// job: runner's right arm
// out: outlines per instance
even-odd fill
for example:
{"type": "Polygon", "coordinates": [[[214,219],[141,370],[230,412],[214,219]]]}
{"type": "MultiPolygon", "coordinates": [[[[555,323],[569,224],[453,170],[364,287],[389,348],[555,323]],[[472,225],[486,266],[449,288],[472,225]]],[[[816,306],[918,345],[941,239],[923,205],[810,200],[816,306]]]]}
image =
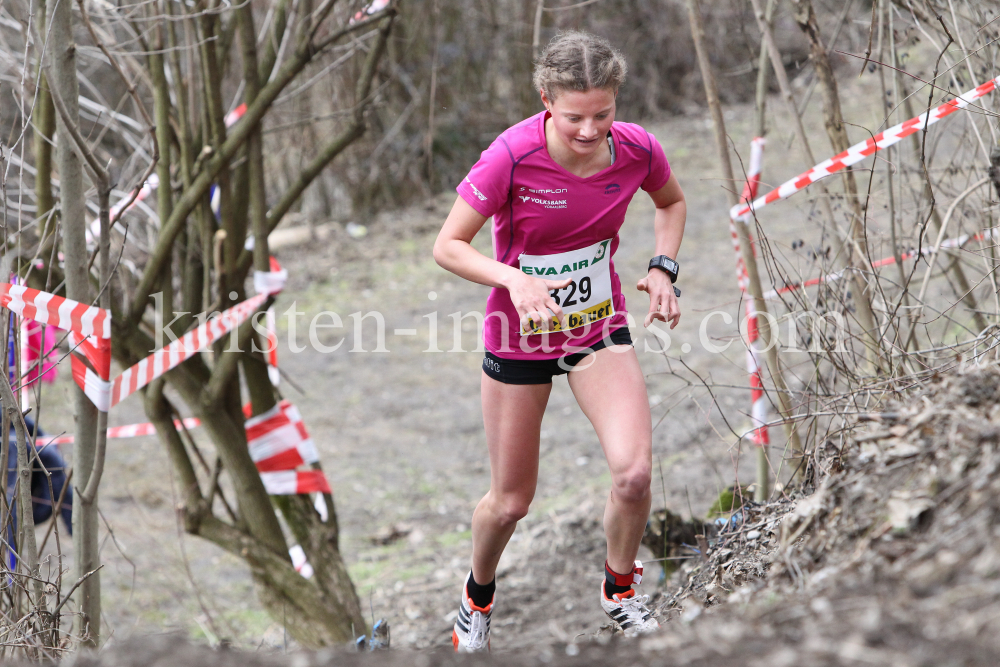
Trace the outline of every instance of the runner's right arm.
{"type": "Polygon", "coordinates": [[[564,317],[562,311],[549,292],[567,286],[571,280],[547,280],[527,275],[518,269],[485,256],[472,247],[471,242],[488,219],[459,196],[447,218],[434,244],[433,253],[436,262],[442,267],[467,280],[492,287],[507,289],[520,318],[522,328],[526,327],[528,320],[549,324],[564,317]]]}

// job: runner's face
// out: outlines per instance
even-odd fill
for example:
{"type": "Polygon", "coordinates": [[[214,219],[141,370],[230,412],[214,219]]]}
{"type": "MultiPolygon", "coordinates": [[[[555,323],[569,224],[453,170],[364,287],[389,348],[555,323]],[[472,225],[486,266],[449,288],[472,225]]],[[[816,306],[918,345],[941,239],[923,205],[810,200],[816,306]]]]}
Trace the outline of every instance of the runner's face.
{"type": "Polygon", "coordinates": [[[554,100],[549,99],[543,90],[541,94],[542,100],[551,115],[555,138],[564,146],[580,157],[588,157],[600,148],[614,120],[615,112],[615,91],[607,89],[592,89],[586,92],[574,91],[560,91],[554,100]]]}

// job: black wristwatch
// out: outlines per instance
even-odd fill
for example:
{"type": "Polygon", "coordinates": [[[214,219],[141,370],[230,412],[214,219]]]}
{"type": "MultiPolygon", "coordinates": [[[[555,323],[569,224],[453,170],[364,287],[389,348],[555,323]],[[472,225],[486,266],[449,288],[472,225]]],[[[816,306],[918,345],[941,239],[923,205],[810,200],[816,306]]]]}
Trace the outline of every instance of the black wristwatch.
{"type": "MultiPolygon", "coordinates": [[[[651,270],[654,268],[664,271],[670,278],[672,283],[676,283],[679,271],[679,264],[673,259],[665,255],[659,255],[652,258],[649,263],[647,271],[651,270]]],[[[680,290],[674,285],[674,291],[676,296],[680,297],[680,290]]]]}
{"type": "Polygon", "coordinates": [[[672,282],[676,283],[679,271],[679,264],[671,258],[665,255],[659,255],[652,258],[649,263],[647,271],[656,268],[662,270],[670,277],[672,282]]]}

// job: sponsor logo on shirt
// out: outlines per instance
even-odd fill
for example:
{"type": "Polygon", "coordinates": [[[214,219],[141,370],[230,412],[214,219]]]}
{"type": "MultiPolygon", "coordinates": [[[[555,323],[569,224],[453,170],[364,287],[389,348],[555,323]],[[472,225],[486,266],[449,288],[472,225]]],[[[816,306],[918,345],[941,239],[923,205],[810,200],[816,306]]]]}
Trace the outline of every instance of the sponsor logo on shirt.
{"type": "Polygon", "coordinates": [[[534,194],[561,194],[568,193],[568,188],[548,189],[538,189],[530,188],[523,186],[519,188],[521,192],[526,191],[530,192],[534,194]]]}
{"type": "Polygon", "coordinates": [[[555,200],[543,199],[526,195],[518,195],[522,202],[527,203],[539,204],[548,209],[558,209],[567,208],[568,204],[567,199],[555,200]]]}
{"type": "Polygon", "coordinates": [[[620,185],[616,183],[613,183],[605,187],[604,193],[605,195],[609,195],[616,194],[620,193],[621,189],[620,185]]]}
{"type": "Polygon", "coordinates": [[[487,200],[487,197],[479,191],[479,190],[471,181],[467,176],[465,180],[470,186],[474,193],[479,199],[481,201],[487,200]]]}

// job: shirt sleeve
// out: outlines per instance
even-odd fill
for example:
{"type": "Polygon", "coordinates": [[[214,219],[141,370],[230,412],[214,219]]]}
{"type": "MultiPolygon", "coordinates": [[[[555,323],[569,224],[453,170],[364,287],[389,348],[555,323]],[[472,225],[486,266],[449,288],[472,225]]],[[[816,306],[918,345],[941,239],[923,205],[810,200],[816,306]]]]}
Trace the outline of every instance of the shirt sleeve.
{"type": "Polygon", "coordinates": [[[664,186],[670,178],[671,172],[671,168],[666,158],[662,147],[652,134],[647,133],[649,143],[650,157],[649,172],[645,180],[642,182],[641,187],[644,191],[651,192],[655,192],[664,186]]]}
{"type": "Polygon", "coordinates": [[[507,202],[509,194],[512,160],[510,151],[502,138],[498,138],[482,153],[480,158],[456,189],[459,195],[478,212],[487,217],[493,216],[507,202]]]}

